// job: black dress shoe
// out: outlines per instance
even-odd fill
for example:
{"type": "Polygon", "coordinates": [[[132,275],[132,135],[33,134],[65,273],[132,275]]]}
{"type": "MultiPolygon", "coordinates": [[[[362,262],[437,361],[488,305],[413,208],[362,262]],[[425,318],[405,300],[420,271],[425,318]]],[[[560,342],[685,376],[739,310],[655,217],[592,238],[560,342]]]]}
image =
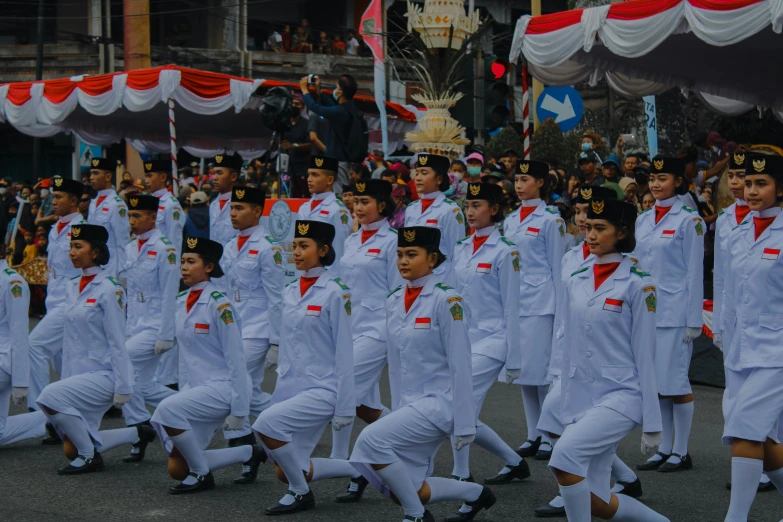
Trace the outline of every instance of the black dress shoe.
{"type": "Polygon", "coordinates": [[[658,451],[657,454],[662,459],[654,461],[648,461],[644,463],[637,466],[637,470],[642,471],[651,471],[656,470],[664,464],[668,458],[669,458],[670,454],[664,454],[658,451]]]}
{"type": "Polygon", "coordinates": [[[516,452],[519,456],[523,458],[534,457],[538,451],[541,443],[541,437],[539,437],[535,440],[529,440],[525,441],[531,445],[526,448],[519,448],[516,452]]]}
{"type": "Polygon", "coordinates": [[[179,388],[178,383],[172,383],[174,384],[169,384],[163,386],[175,391],[179,391],[179,388]]]}
{"type": "Polygon", "coordinates": [[[566,512],[564,507],[555,507],[548,504],[544,505],[535,509],[535,517],[540,518],[551,518],[566,517],[566,512]]]}
{"type": "Polygon", "coordinates": [[[260,445],[252,446],[252,452],[251,459],[245,462],[243,465],[248,467],[248,471],[243,471],[242,476],[234,480],[234,484],[248,484],[253,483],[256,479],[260,465],[266,462],[268,457],[264,449],[260,445]]]}
{"type": "Polygon", "coordinates": [[[551,459],[553,449],[550,443],[546,442],[542,442],[538,450],[535,455],[535,460],[545,461],[551,459]]]}
{"type": "Polygon", "coordinates": [[[254,433],[252,432],[244,436],[237,438],[228,440],[228,447],[236,447],[244,445],[249,445],[253,446],[257,444],[254,433]]]}
{"type": "Polygon", "coordinates": [[[634,482],[630,482],[616,481],[616,484],[619,484],[623,486],[623,490],[617,493],[634,498],[638,498],[643,495],[642,488],[640,480],[637,478],[634,482]]]}
{"type": "Polygon", "coordinates": [[[531,475],[528,464],[525,460],[522,460],[518,466],[507,466],[510,471],[504,474],[499,474],[493,477],[484,480],[484,484],[490,485],[505,484],[509,483],[516,479],[522,480],[527,478],[531,475]]]}
{"type": "Polygon", "coordinates": [[[81,456],[76,457],[85,461],[84,465],[80,467],[76,467],[69,465],[57,471],[58,475],[75,475],[103,471],[104,467],[104,462],[102,456],[96,450],[93,457],[89,458],[81,456]]]}
{"type": "Polygon", "coordinates": [[[467,478],[463,478],[456,475],[452,475],[449,479],[456,480],[462,482],[466,482],[475,483],[475,481],[471,474],[467,478]]]}
{"type": "Polygon", "coordinates": [[[677,472],[692,469],[693,465],[692,460],[689,454],[683,456],[673,453],[670,455],[680,458],[680,463],[676,464],[672,464],[667,461],[658,468],[657,472],[668,473],[677,472]]]}
{"type": "MultiPolygon", "coordinates": [[[[771,491],[776,489],[773,483],[770,481],[762,484],[760,481],[757,489],[757,493],[771,491]]],[[[726,490],[731,490],[732,488],[731,482],[726,482],[726,490]]]]}
{"type": "Polygon", "coordinates": [[[352,478],[347,491],[336,496],[335,502],[340,503],[352,503],[359,502],[363,495],[365,489],[369,483],[367,479],[360,475],[358,478],[352,478]]]}
{"type": "Polygon", "coordinates": [[[435,522],[433,515],[429,511],[425,510],[423,517],[414,517],[407,514],[404,518],[405,521],[420,522],[435,522]]]}
{"type": "Polygon", "coordinates": [[[136,453],[132,452],[129,456],[123,459],[123,462],[128,463],[135,463],[140,462],[144,459],[146,450],[148,444],[154,441],[157,435],[151,425],[144,423],[135,425],[138,432],[139,441],[132,446],[139,450],[136,453]]]}
{"type": "Polygon", "coordinates": [[[312,509],[315,505],[314,494],[310,491],[303,495],[297,494],[291,491],[287,491],[288,494],[294,497],[294,503],[288,505],[284,505],[278,502],[276,505],[266,508],[264,513],[268,516],[274,516],[291,514],[302,511],[312,509]]]}
{"type": "Polygon", "coordinates": [[[464,522],[473,520],[482,509],[488,510],[495,504],[497,499],[490,489],[484,486],[480,495],[476,501],[472,502],[467,502],[464,504],[472,509],[468,512],[463,512],[459,511],[444,518],[445,522],[464,522]]]}
{"type": "Polygon", "coordinates": [[[47,432],[48,436],[41,440],[41,445],[62,445],[63,442],[59,435],[52,424],[46,423],[45,427],[47,432]]]}
{"type": "Polygon", "coordinates": [[[213,489],[215,486],[214,478],[211,472],[210,472],[205,475],[201,475],[194,473],[189,473],[189,476],[194,477],[197,481],[193,484],[187,485],[183,483],[177,485],[170,488],[169,489],[170,494],[174,495],[194,493],[205,490],[213,489]]]}
{"type": "Polygon", "coordinates": [[[104,413],[103,417],[106,418],[121,418],[122,416],[122,409],[119,409],[113,406],[112,406],[104,413]]]}

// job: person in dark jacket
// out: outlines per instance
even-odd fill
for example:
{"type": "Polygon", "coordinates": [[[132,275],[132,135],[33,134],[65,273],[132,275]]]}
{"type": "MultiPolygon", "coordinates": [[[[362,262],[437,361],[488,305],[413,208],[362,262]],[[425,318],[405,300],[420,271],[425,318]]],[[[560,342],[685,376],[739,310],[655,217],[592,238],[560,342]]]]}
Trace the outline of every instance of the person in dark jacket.
{"type": "Polygon", "coordinates": [[[198,191],[190,194],[190,209],[187,214],[186,222],[183,231],[183,237],[198,237],[209,238],[209,210],[208,206],[209,198],[204,192],[198,191]]]}

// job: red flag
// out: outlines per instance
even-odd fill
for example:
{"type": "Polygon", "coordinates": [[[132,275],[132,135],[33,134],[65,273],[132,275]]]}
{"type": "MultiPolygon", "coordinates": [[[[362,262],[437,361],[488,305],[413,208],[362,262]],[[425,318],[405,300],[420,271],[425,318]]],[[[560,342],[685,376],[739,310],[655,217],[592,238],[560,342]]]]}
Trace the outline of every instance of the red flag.
{"type": "Polygon", "coordinates": [[[372,0],[368,6],[361,19],[359,33],[363,38],[365,42],[372,51],[376,60],[384,63],[383,40],[382,32],[383,30],[383,4],[382,0],[372,0]]]}

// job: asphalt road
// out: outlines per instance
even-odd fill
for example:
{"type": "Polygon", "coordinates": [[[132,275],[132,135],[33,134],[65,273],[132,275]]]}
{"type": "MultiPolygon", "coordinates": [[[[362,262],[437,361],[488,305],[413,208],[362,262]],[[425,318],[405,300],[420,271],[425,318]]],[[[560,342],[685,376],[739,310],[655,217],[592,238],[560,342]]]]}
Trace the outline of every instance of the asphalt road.
{"type": "MultiPolygon", "coordinates": [[[[216,473],[217,486],[214,490],[191,496],[170,496],[166,489],[175,483],[166,473],[166,457],[158,442],[152,444],[143,463],[129,465],[121,462],[127,451],[121,447],[105,454],[106,468],[104,472],[80,477],[59,477],[54,471],[67,463],[59,447],[41,447],[38,440],[30,440],[0,449],[0,521],[102,521],[171,520],[208,521],[264,518],[263,509],[281,497],[286,488],[274,478],[273,470],[262,468],[257,483],[246,486],[234,486],[231,480],[240,473],[239,467],[225,469],[216,473]]],[[[721,389],[695,386],[696,410],[690,450],[694,460],[694,470],[676,474],[640,473],[645,494],[641,500],[674,521],[723,521],[730,500],[724,483],[730,478],[730,457],[728,449],[720,444],[722,428],[721,389]]],[[[318,503],[315,510],[292,516],[288,520],[313,522],[332,521],[348,522],[385,521],[399,522],[403,517],[399,508],[370,488],[360,504],[346,506],[333,503],[332,498],[344,489],[345,480],[335,479],[311,485],[318,503]]],[[[483,521],[534,521],[533,509],[547,501],[557,492],[556,483],[543,462],[530,460],[532,475],[528,480],[494,488],[498,501],[494,508],[476,518],[483,521]]],[[[495,428],[505,440],[517,445],[524,439],[525,431],[519,387],[497,384],[491,389],[482,413],[482,420],[495,428]]],[[[783,498],[774,491],[757,495],[751,514],[752,522],[777,522],[783,518],[783,498]]],[[[494,475],[502,465],[497,458],[476,447],[471,454],[472,471],[477,480],[494,475]]],[[[641,435],[637,430],[621,443],[620,456],[634,466],[643,460],[638,449],[641,435]]],[[[438,455],[435,476],[450,476],[452,463],[451,448],[444,443],[438,455]]],[[[328,428],[315,452],[315,457],[329,457],[332,435],[328,428]]],[[[431,511],[439,519],[457,508],[456,502],[432,506],[431,511]]],[[[103,429],[123,427],[122,419],[105,419],[103,429]]],[[[275,374],[268,371],[264,388],[272,391],[275,374]]],[[[225,443],[220,433],[213,442],[212,447],[222,447],[225,443]]],[[[363,423],[357,420],[353,434],[355,439],[363,423]]],[[[388,402],[388,385],[383,382],[384,397],[388,402]]],[[[12,414],[21,413],[20,408],[12,408],[12,414]]]]}

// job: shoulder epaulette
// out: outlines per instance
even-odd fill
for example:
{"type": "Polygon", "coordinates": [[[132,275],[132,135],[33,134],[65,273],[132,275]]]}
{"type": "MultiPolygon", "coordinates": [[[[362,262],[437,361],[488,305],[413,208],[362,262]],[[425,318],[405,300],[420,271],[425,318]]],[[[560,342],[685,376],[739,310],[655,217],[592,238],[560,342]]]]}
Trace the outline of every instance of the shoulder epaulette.
{"type": "Polygon", "coordinates": [[[78,279],[82,276],[81,275],[78,275],[69,279],[72,281],[78,279]]]}
{"type": "Polygon", "coordinates": [[[571,277],[575,276],[588,270],[590,268],[588,267],[584,267],[582,268],[577,270],[571,274],[571,277]]]}
{"type": "Polygon", "coordinates": [[[107,279],[113,283],[116,286],[122,287],[121,283],[112,276],[108,276],[107,279]]]}
{"type": "Polygon", "coordinates": [[[548,207],[545,207],[545,210],[550,213],[555,215],[559,215],[559,212],[556,210],[552,209],[548,207]]]}
{"type": "Polygon", "coordinates": [[[115,196],[114,200],[120,203],[124,203],[124,202],[119,196],[115,196]]]}
{"type": "Polygon", "coordinates": [[[337,199],[335,200],[338,205],[338,206],[345,207],[345,205],[341,200],[337,199]]]}
{"type": "Polygon", "coordinates": [[[172,245],[171,241],[167,238],[165,236],[161,236],[161,242],[162,242],[166,245],[172,245]]]}
{"type": "Polygon", "coordinates": [[[421,204],[421,199],[419,199],[415,201],[410,204],[409,206],[412,206],[417,204],[421,204]]]}
{"type": "Polygon", "coordinates": [[[387,296],[387,298],[391,297],[393,295],[402,288],[402,286],[398,286],[398,287],[391,291],[387,296]]]}
{"type": "Polygon", "coordinates": [[[398,233],[397,229],[393,228],[394,227],[389,227],[389,231],[395,234],[399,234],[398,233]]]}
{"type": "Polygon", "coordinates": [[[646,277],[650,276],[650,274],[640,269],[636,266],[635,265],[631,267],[630,272],[635,274],[639,276],[640,277],[646,277]]]}
{"type": "Polygon", "coordinates": [[[467,236],[461,239],[456,242],[457,244],[461,244],[471,237],[472,236],[467,236]]]}
{"type": "Polygon", "coordinates": [[[214,291],[209,295],[216,301],[220,300],[220,299],[224,298],[224,295],[218,291],[214,291]]]}
{"type": "Polygon", "coordinates": [[[456,205],[456,203],[452,200],[448,198],[444,198],[444,202],[454,205],[456,205]]]}
{"type": "Polygon", "coordinates": [[[270,236],[265,236],[265,239],[271,244],[273,244],[277,242],[274,237],[270,236]]]}
{"type": "Polygon", "coordinates": [[[454,288],[443,283],[437,283],[435,286],[440,289],[444,291],[446,291],[453,290],[454,288]]]}
{"type": "Polygon", "coordinates": [[[3,270],[6,274],[10,276],[18,274],[17,273],[17,272],[10,268],[7,268],[3,270]]]}
{"type": "Polygon", "coordinates": [[[189,290],[184,290],[176,295],[176,298],[179,298],[184,296],[189,293],[189,290]]]}
{"type": "Polygon", "coordinates": [[[339,278],[335,278],[333,279],[338,285],[343,290],[348,291],[349,289],[349,287],[339,278]]]}
{"type": "Polygon", "coordinates": [[[514,247],[516,246],[516,244],[510,240],[505,237],[506,236],[501,236],[501,241],[502,241],[508,245],[514,247]]]}
{"type": "Polygon", "coordinates": [[[719,217],[725,214],[725,211],[721,210],[723,211],[720,211],[718,215],[719,217]]]}
{"type": "Polygon", "coordinates": [[[740,227],[749,223],[749,220],[745,220],[747,221],[744,221],[735,227],[731,229],[733,230],[731,231],[735,230],[740,227]]]}
{"type": "Polygon", "coordinates": [[[682,209],[690,213],[692,213],[696,212],[696,210],[687,206],[683,205],[682,209]]]}
{"type": "Polygon", "coordinates": [[[297,279],[294,279],[285,285],[285,289],[286,288],[299,281],[299,278],[295,278],[297,279]]]}

